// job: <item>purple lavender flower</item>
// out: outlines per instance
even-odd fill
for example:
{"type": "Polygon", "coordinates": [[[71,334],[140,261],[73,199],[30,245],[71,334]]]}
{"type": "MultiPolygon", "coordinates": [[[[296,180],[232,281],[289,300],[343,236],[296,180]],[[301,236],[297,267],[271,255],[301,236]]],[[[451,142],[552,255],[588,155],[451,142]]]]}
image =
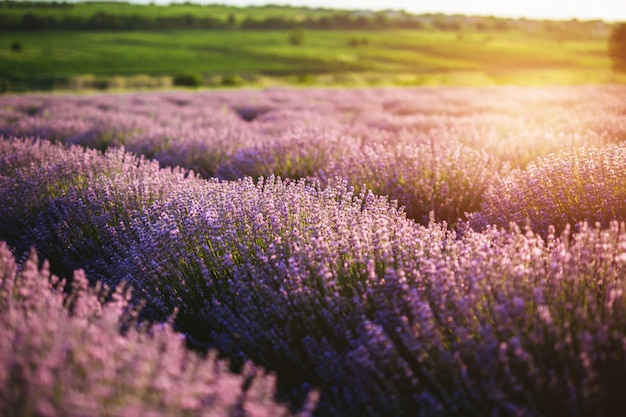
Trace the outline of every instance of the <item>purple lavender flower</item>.
{"type": "MultiPolygon", "coordinates": [[[[626,361],[624,278],[626,230],[620,216],[621,145],[605,146],[623,139],[623,87],[507,88],[487,89],[419,89],[291,90],[103,95],[89,97],[7,96],[0,100],[0,129],[8,136],[0,142],[0,234],[24,261],[31,245],[50,261],[52,270],[62,272],[72,296],[53,289],[68,319],[53,321],[91,323],[117,304],[146,306],[115,323],[138,341],[157,337],[161,328],[183,330],[187,345],[217,351],[249,375],[248,359],[276,373],[278,394],[297,408],[313,386],[321,390],[318,415],[614,415],[625,393],[621,381],[626,361]],[[82,274],[70,278],[76,268],[84,268],[94,284],[99,279],[119,289],[114,302],[82,296],[91,292],[82,274]],[[245,106],[269,110],[246,122],[234,110],[245,106]],[[107,150],[102,152],[26,138],[30,135],[107,150]],[[205,177],[220,175],[235,181],[204,180],[183,168],[161,168],[166,165],[192,168],[205,177]],[[457,222],[455,234],[439,219],[451,223],[478,208],[468,223],[457,222]],[[135,288],[131,299],[124,298],[125,285],[135,288]],[[149,320],[140,327],[127,327],[136,319],[149,320]],[[128,149],[157,161],[130,155],[128,149]]],[[[144,377],[179,365],[161,359],[145,363],[125,352],[139,367],[132,376],[107,363],[108,347],[123,353],[125,338],[105,331],[86,337],[96,355],[79,362],[117,377],[125,393],[91,381],[98,393],[81,394],[73,405],[121,396],[135,408],[147,407],[128,397],[129,387],[142,388],[153,404],[177,404],[170,414],[198,405],[184,393],[174,399],[161,389],[170,379],[144,377]]],[[[9,292],[31,307],[37,287],[26,285],[9,292]]],[[[21,360],[38,362],[37,349],[29,347],[21,360]]],[[[27,380],[53,381],[46,371],[27,380]]],[[[258,393],[245,398],[267,398],[263,382],[258,393]]],[[[17,386],[49,388],[44,382],[17,386]]],[[[39,413],[52,413],[44,401],[39,413]]],[[[239,388],[230,398],[243,398],[239,388]]]]}
{"type": "MultiPolygon", "coordinates": [[[[64,282],[50,274],[47,263],[39,270],[37,256],[32,252],[23,267],[18,267],[5,243],[0,241],[0,323],[4,332],[0,342],[0,407],[5,415],[78,416],[124,416],[134,414],[162,416],[195,415],[292,416],[286,407],[273,400],[275,377],[249,366],[243,374],[231,374],[226,363],[217,360],[215,351],[203,358],[185,348],[183,335],[174,332],[169,323],[152,326],[138,325],[132,322],[132,316],[137,313],[128,304],[130,294],[121,287],[112,293],[100,284],[90,288],[83,271],[75,271],[69,293],[63,291],[64,282]]],[[[312,395],[309,412],[314,400],[312,395]]]]}

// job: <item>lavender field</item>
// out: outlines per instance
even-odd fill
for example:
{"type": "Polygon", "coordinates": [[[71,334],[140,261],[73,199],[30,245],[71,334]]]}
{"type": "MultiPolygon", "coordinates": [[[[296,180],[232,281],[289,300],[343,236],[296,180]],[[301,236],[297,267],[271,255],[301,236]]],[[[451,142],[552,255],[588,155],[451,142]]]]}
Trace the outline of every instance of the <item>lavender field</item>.
{"type": "Polygon", "coordinates": [[[0,319],[0,414],[10,416],[115,416],[138,415],[195,416],[620,416],[626,389],[626,93],[625,86],[375,89],[294,89],[71,95],[0,96],[0,241],[0,319]]]}

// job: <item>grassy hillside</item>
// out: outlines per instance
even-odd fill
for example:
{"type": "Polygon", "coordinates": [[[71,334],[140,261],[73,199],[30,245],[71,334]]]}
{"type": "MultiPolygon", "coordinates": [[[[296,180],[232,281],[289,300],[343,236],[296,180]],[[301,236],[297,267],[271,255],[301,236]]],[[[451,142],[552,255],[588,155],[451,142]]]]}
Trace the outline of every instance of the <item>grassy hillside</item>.
{"type": "Polygon", "coordinates": [[[0,90],[9,91],[63,88],[112,88],[167,87],[173,84],[213,86],[295,84],[316,85],[431,85],[552,84],[623,82],[611,73],[606,43],[607,25],[601,22],[551,22],[511,21],[488,18],[394,15],[375,13],[365,17],[349,12],[275,6],[242,8],[219,6],[177,5],[167,6],[146,6],[121,3],[93,3],[28,6],[24,3],[2,2],[0,6],[0,18],[3,22],[32,21],[41,23],[24,30],[0,30],[0,90]],[[167,18],[167,25],[184,25],[185,19],[192,19],[188,29],[138,30],[148,19],[167,18]],[[105,10],[106,14],[102,29],[72,25],[76,18],[85,25],[105,10]],[[319,29],[322,21],[337,27],[343,20],[349,29],[319,29]],[[289,38],[296,31],[302,31],[302,42],[296,46],[289,38]],[[43,30],[46,21],[55,22],[54,29],[43,30]],[[66,18],[70,29],[58,30],[66,18]],[[125,17],[121,23],[110,16],[125,17]],[[256,26],[251,21],[266,29],[249,29],[256,26]],[[136,30],[124,30],[125,25],[136,30]]]}

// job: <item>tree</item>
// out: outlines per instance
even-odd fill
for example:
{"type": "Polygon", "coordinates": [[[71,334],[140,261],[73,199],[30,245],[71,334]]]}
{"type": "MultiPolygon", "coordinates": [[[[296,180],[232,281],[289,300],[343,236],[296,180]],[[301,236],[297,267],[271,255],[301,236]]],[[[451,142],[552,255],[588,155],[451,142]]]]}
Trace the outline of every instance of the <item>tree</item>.
{"type": "Polygon", "coordinates": [[[622,23],[614,26],[609,38],[609,55],[613,63],[613,70],[616,72],[626,72],[626,23],[622,23]]]}
{"type": "Polygon", "coordinates": [[[228,15],[227,21],[228,27],[233,28],[236,26],[236,19],[235,15],[231,13],[231,14],[228,15]]]}
{"type": "Polygon", "coordinates": [[[185,73],[176,75],[173,79],[173,83],[175,86],[192,87],[199,87],[203,85],[203,79],[201,75],[197,73],[185,73]]]}
{"type": "Polygon", "coordinates": [[[291,45],[297,46],[301,45],[304,41],[304,30],[301,28],[297,28],[292,31],[289,36],[289,41],[291,45]]]}

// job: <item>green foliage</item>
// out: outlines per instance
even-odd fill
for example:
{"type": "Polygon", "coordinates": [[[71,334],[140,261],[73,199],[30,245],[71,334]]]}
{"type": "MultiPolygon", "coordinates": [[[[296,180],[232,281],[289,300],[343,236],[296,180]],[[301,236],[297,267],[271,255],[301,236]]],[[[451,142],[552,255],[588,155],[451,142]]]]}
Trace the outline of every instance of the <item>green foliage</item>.
{"type": "Polygon", "coordinates": [[[299,84],[310,85],[315,83],[315,78],[312,74],[304,73],[302,74],[298,74],[296,77],[296,83],[299,84]]]}
{"type": "Polygon", "coordinates": [[[173,83],[176,86],[191,87],[199,87],[203,85],[203,79],[201,75],[197,73],[185,73],[174,76],[173,83]]]}
{"type": "Polygon", "coordinates": [[[352,47],[364,46],[369,44],[369,40],[368,39],[363,37],[363,38],[354,37],[349,40],[349,45],[352,47]]]}
{"type": "Polygon", "coordinates": [[[245,82],[243,78],[238,75],[234,74],[230,74],[228,75],[224,75],[221,79],[221,85],[228,87],[236,87],[245,84],[245,82]]]}
{"type": "Polygon", "coordinates": [[[237,22],[234,14],[230,13],[227,18],[228,24],[229,27],[233,28],[235,27],[237,22]]]}
{"type": "Polygon", "coordinates": [[[11,51],[16,52],[21,52],[22,50],[22,46],[20,42],[16,41],[17,42],[13,42],[11,46],[11,51]]]}
{"type": "Polygon", "coordinates": [[[626,23],[621,23],[614,27],[609,38],[609,55],[613,64],[613,70],[616,72],[626,72],[626,23]]]}
{"type": "Polygon", "coordinates": [[[303,44],[305,38],[305,34],[303,29],[302,28],[299,28],[292,30],[289,35],[289,42],[290,44],[295,46],[299,46],[303,44]]]}

